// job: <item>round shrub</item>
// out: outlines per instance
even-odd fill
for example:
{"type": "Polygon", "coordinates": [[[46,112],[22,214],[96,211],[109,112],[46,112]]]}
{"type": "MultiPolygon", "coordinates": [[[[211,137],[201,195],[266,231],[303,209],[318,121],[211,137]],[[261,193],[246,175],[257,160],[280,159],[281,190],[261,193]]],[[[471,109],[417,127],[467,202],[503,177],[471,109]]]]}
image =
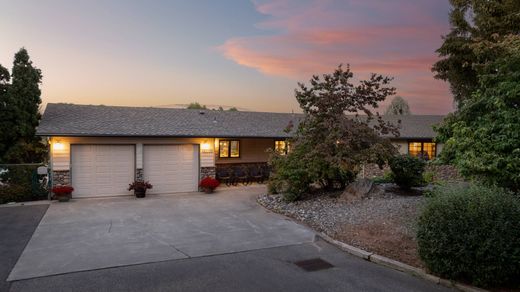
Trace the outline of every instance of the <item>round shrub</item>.
{"type": "Polygon", "coordinates": [[[421,185],[423,182],[423,174],[426,164],[424,160],[408,155],[398,155],[389,160],[389,165],[393,174],[393,181],[400,187],[404,189],[409,189],[412,187],[421,185]]]}
{"type": "Polygon", "coordinates": [[[419,218],[417,236],[420,256],[430,271],[440,276],[451,279],[468,281],[479,286],[519,285],[520,279],[520,199],[502,189],[491,187],[459,185],[455,185],[436,188],[419,218]]]}

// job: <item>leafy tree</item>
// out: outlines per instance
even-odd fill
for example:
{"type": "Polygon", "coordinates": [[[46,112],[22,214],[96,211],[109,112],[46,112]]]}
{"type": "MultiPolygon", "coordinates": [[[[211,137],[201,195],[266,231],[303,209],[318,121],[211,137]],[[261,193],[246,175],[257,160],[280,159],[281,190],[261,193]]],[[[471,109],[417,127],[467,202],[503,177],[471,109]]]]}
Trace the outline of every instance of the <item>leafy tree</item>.
{"type": "Polygon", "coordinates": [[[446,142],[441,158],[445,160],[452,160],[458,167],[462,175],[480,181],[505,187],[517,192],[520,191],[520,65],[520,35],[510,35],[509,36],[480,42],[472,45],[473,54],[477,56],[493,56],[493,61],[475,67],[479,82],[478,87],[469,99],[465,100],[462,107],[446,119],[439,129],[439,139],[446,142]]]}
{"type": "Polygon", "coordinates": [[[442,59],[435,63],[432,69],[436,74],[436,78],[449,82],[456,102],[460,108],[460,103],[471,96],[479,87],[479,80],[476,66],[484,64],[493,59],[493,55],[476,54],[473,47],[477,43],[491,40],[497,37],[520,33],[520,1],[514,0],[491,1],[487,0],[450,0],[452,7],[450,15],[451,32],[444,37],[444,42],[437,52],[442,59]]]}
{"type": "Polygon", "coordinates": [[[405,99],[400,96],[395,96],[391,103],[388,107],[385,113],[385,115],[410,115],[411,113],[410,108],[408,103],[405,99]]]}
{"type": "Polygon", "coordinates": [[[229,111],[237,111],[239,110],[235,107],[232,107],[227,110],[229,111]]]}
{"type": "Polygon", "coordinates": [[[372,74],[369,79],[360,81],[358,86],[352,83],[353,74],[348,65],[345,70],[341,65],[331,74],[324,74],[322,78],[314,75],[310,81],[310,88],[300,82],[295,92],[296,98],[306,116],[299,125],[292,143],[292,151],[287,155],[282,156],[273,154],[272,162],[274,169],[274,174],[272,179],[277,181],[276,185],[281,185],[290,200],[297,199],[306,192],[312,183],[319,183],[325,188],[342,188],[349,182],[353,180],[361,168],[361,164],[368,162],[383,164],[397,152],[389,140],[382,138],[381,134],[398,134],[397,127],[383,121],[381,116],[372,113],[371,108],[377,108],[379,102],[383,101],[387,96],[394,94],[395,88],[389,86],[391,79],[380,75],[372,74]],[[363,112],[367,116],[357,116],[358,112],[363,112]],[[347,113],[356,114],[348,117],[347,113]]]}
{"type": "MultiPolygon", "coordinates": [[[[41,70],[33,66],[26,49],[22,48],[15,54],[11,77],[11,84],[6,83],[10,78],[3,77],[2,83],[3,93],[1,93],[2,103],[0,104],[2,116],[0,155],[1,161],[9,163],[36,162],[40,162],[44,160],[46,155],[46,148],[39,138],[35,137],[35,133],[41,116],[39,112],[39,107],[41,103],[41,93],[39,86],[42,77],[41,70]]],[[[8,76],[8,72],[2,66],[2,76],[8,76]]]]}
{"type": "Polygon", "coordinates": [[[187,107],[187,109],[205,109],[203,110],[207,109],[206,105],[202,105],[197,102],[194,102],[190,103],[187,107]]]}

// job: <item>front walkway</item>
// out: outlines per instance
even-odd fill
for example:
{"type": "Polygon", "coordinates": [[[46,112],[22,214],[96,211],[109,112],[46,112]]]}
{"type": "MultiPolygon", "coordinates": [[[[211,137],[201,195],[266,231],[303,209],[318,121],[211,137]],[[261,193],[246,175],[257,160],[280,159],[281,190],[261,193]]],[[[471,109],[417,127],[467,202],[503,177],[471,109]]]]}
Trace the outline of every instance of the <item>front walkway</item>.
{"type": "Polygon", "coordinates": [[[256,205],[255,197],[265,191],[265,185],[256,185],[248,187],[223,188],[214,194],[191,193],[156,196],[151,195],[144,199],[136,199],[132,197],[74,200],[68,203],[52,203],[9,277],[8,281],[104,268],[230,253],[312,242],[314,235],[312,231],[281,216],[269,212],[256,205]]]}

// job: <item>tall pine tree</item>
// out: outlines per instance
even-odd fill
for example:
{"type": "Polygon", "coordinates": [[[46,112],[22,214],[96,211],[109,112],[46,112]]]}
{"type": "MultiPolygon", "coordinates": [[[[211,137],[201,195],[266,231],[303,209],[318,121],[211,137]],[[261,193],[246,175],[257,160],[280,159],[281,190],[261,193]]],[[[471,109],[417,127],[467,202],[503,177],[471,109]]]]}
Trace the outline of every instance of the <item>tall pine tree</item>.
{"type": "Polygon", "coordinates": [[[499,41],[509,34],[518,35],[520,32],[520,0],[512,0],[491,1],[487,0],[450,0],[452,8],[450,15],[451,32],[444,37],[444,42],[437,52],[442,59],[435,63],[432,69],[436,78],[449,82],[455,101],[458,107],[475,92],[479,85],[479,80],[476,67],[495,61],[494,57],[475,53],[474,46],[484,41],[499,41]]]}
{"type": "MultiPolygon", "coordinates": [[[[35,132],[39,122],[40,116],[39,109],[41,102],[41,92],[39,88],[42,77],[41,70],[33,66],[26,49],[22,48],[15,55],[12,71],[10,84],[8,83],[9,77],[3,79],[2,83],[5,90],[1,94],[2,101],[1,105],[2,116],[1,121],[2,123],[0,143],[0,158],[2,163],[21,163],[40,162],[44,160],[46,152],[46,148],[39,138],[35,137],[35,132]]],[[[3,66],[2,75],[9,74],[3,66]]]]}

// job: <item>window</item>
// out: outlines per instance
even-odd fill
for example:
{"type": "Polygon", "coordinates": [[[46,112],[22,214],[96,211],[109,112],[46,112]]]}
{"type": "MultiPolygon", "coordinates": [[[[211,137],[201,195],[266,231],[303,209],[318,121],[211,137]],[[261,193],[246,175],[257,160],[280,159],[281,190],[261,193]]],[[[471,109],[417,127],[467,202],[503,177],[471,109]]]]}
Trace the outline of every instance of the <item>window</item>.
{"type": "Polygon", "coordinates": [[[219,143],[219,158],[236,158],[240,157],[240,145],[238,140],[220,140],[219,143]]]}
{"type": "Polygon", "coordinates": [[[288,143],[284,140],[275,140],[275,143],[274,148],[275,152],[281,155],[283,155],[287,154],[288,150],[288,143]]]}
{"type": "Polygon", "coordinates": [[[427,160],[434,159],[436,155],[436,143],[432,142],[409,142],[408,149],[408,153],[412,156],[425,158],[423,159],[427,160]]]}

